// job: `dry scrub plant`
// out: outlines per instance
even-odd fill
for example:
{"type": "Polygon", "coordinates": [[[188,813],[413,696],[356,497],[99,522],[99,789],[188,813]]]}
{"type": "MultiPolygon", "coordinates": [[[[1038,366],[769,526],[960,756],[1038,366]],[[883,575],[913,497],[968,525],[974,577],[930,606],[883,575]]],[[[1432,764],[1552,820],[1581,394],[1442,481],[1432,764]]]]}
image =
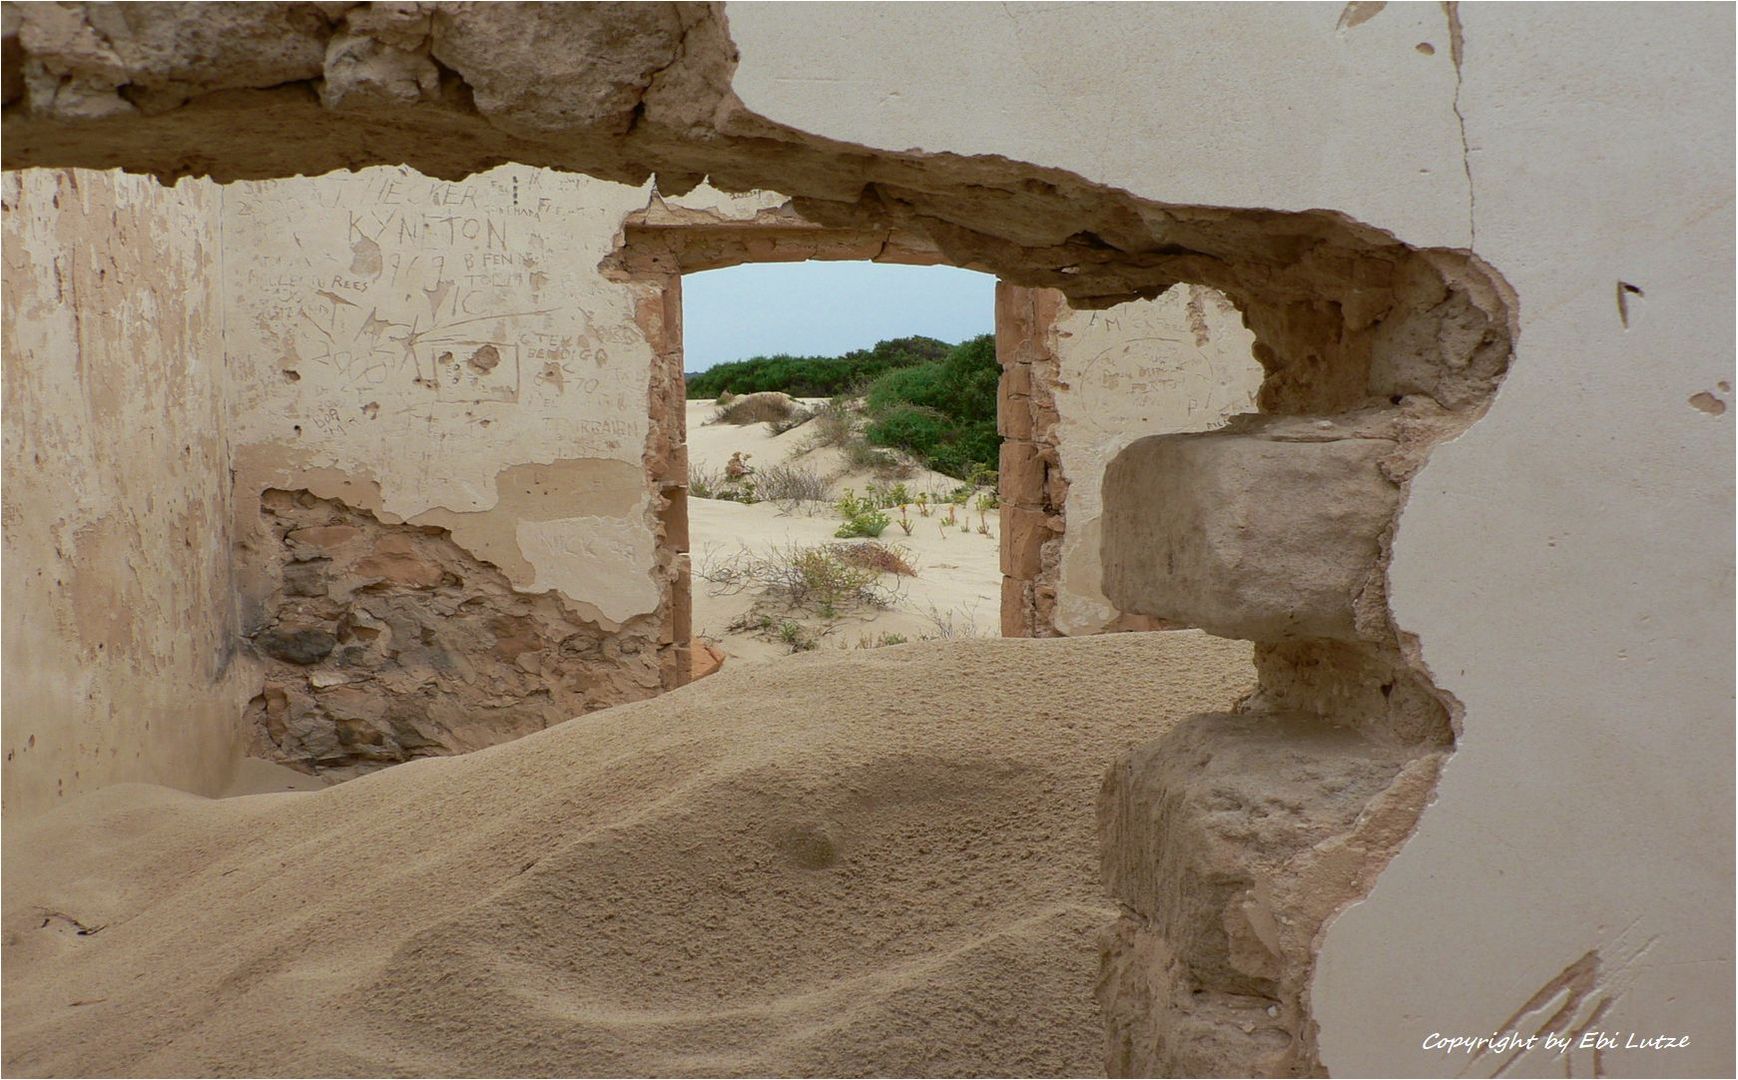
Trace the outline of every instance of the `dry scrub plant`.
{"type": "Polygon", "coordinates": [[[774,392],[763,392],[725,398],[720,400],[711,422],[743,426],[760,422],[775,423],[789,419],[799,408],[786,394],[774,392]]]}
{"type": "Polygon", "coordinates": [[[891,546],[873,541],[832,545],[832,549],[840,559],[853,566],[897,576],[916,576],[917,572],[910,551],[902,547],[891,546]]]}
{"type": "Polygon", "coordinates": [[[759,498],[778,504],[782,509],[791,510],[798,504],[824,502],[829,498],[827,481],[811,468],[789,463],[783,463],[755,470],[759,498]]]}
{"type": "Polygon", "coordinates": [[[810,546],[793,543],[758,554],[742,548],[734,554],[720,557],[710,552],[702,557],[694,573],[713,586],[713,595],[734,594],[754,590],[782,600],[794,608],[808,609],[829,618],[850,607],[892,608],[902,592],[898,573],[851,563],[837,549],[843,545],[810,546]]]}

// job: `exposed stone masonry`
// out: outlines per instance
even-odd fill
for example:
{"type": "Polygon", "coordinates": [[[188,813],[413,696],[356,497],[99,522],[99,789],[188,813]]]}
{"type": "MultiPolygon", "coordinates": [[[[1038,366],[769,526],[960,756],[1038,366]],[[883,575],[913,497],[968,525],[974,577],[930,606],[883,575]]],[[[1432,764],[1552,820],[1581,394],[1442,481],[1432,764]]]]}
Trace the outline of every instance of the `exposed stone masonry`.
{"type": "Polygon", "coordinates": [[[1067,487],[1059,456],[1059,415],[1053,395],[1061,376],[1058,358],[1048,346],[1048,330],[1066,301],[1055,290],[1023,288],[998,282],[996,294],[997,353],[1004,370],[999,384],[998,429],[1003,438],[1000,466],[1002,597],[1002,634],[1008,637],[1055,637],[1055,610],[1067,487]]]}
{"type": "Polygon", "coordinates": [[[262,689],[248,705],[257,754],[306,772],[345,777],[420,757],[470,751],[539,730],[600,707],[653,696],[660,690],[659,652],[642,644],[644,632],[612,634],[575,616],[555,593],[516,593],[500,571],[468,554],[440,527],[384,524],[370,513],[304,492],[268,490],[261,497],[262,530],[276,547],[255,554],[276,590],[243,616],[245,640],[265,667],[262,689]]]}

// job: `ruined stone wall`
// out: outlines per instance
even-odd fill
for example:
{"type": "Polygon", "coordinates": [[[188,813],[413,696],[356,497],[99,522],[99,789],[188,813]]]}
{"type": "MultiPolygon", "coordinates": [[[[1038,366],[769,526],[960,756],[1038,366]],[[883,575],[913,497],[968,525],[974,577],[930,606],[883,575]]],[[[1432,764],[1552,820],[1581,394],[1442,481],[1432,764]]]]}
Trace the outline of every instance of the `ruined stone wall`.
{"type": "Polygon", "coordinates": [[[1103,476],[1116,453],[1143,435],[1212,429],[1236,414],[1252,411],[1264,373],[1251,354],[1252,338],[1235,306],[1217,290],[1190,284],[1150,301],[1134,300],[1101,311],[1073,309],[1057,292],[1004,286],[998,303],[999,353],[1006,369],[999,415],[1003,432],[1004,568],[1004,633],[1010,636],[1070,635],[1162,628],[1163,620],[1118,611],[1104,595],[1100,550],[1103,476]]]}
{"type": "Polygon", "coordinates": [[[598,271],[628,213],[647,204],[647,189],[510,165],[454,184],[385,168],[313,179],[241,184],[224,191],[225,317],[234,392],[241,634],[269,671],[250,709],[258,752],[301,768],[345,774],[432,753],[456,753],[526,733],[592,709],[648,696],[686,680],[681,517],[663,491],[681,473],[680,365],[667,346],[679,308],[659,282],[606,280],[598,271]]]}
{"type": "Polygon", "coordinates": [[[999,467],[1001,512],[1001,624],[1003,637],[1054,637],[1059,556],[1064,532],[1068,481],[1061,466],[1056,395],[1061,376],[1052,329],[1067,303],[1055,290],[1026,288],[999,281],[996,290],[996,347],[1002,373],[998,389],[998,429],[1003,438],[999,467]]]}
{"type": "Polygon", "coordinates": [[[28,172],[8,175],[7,359],[8,655],[8,804],[34,808],[55,793],[123,776],[214,791],[242,749],[312,771],[346,775],[427,754],[464,752],[686,682],[688,667],[679,276],[599,274],[629,212],[646,207],[649,190],[525,168],[508,168],[453,185],[400,169],[219,188],[99,174],[28,172]],[[165,725],[165,702],[191,713],[165,725]]]}
{"type": "Polygon", "coordinates": [[[384,161],[456,176],[512,159],[685,192],[707,177],[722,189],[787,191],[805,217],[830,227],[907,228],[928,237],[950,260],[1099,309],[1193,282],[1221,290],[1244,312],[1263,368],[1262,419],[1218,437],[1157,438],[1131,457],[1131,491],[1157,479],[1193,514],[1225,491],[1262,520],[1245,542],[1219,528],[1214,553],[1232,567],[1301,566],[1308,618],[1288,638],[1285,609],[1248,592],[1189,596],[1207,620],[1261,639],[1262,695],[1247,712],[1180,728],[1175,748],[1210,762],[1229,797],[1145,754],[1118,763],[1105,801],[1105,871],[1135,913],[1106,940],[1111,1068],[1436,1075],[1445,1062],[1421,1045],[1429,1034],[1586,1027],[1688,1035],[1683,1051],[1470,1060],[1467,1071],[1716,1074],[1732,1061],[1732,830],[1732,757],[1732,189],[1731,10],[1712,6],[1357,5],[809,5],[798,19],[772,5],[359,5],[341,12],[260,4],[145,8],[131,21],[95,4],[7,6],[6,162],[128,166],[171,176],[269,177],[384,161]],[[1164,866],[1187,867],[1218,904],[1218,929],[1164,866]],[[1281,800],[1240,782],[1238,761],[1273,777],[1281,800]],[[1248,493],[1251,471],[1288,496],[1263,503],[1248,493]],[[1387,499],[1388,521],[1372,536],[1360,515],[1387,499]],[[1190,491],[1164,471],[1181,463],[1196,474],[1190,491]]]}
{"type": "Polygon", "coordinates": [[[3,182],[5,430],[4,437],[4,811],[34,814],[75,793],[122,781],[156,782],[210,794],[223,790],[242,747],[236,719],[246,697],[246,664],[239,662],[230,577],[229,437],[215,261],[219,250],[216,187],[194,180],[166,189],[149,178],[81,170],[5,172],[3,182]]]}

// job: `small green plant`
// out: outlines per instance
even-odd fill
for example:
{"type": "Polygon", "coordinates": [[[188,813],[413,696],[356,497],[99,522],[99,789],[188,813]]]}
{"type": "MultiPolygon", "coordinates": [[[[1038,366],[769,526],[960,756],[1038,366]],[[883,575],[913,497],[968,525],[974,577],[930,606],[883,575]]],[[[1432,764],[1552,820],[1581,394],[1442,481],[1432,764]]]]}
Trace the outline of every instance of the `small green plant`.
{"type": "Polygon", "coordinates": [[[721,473],[715,469],[708,469],[699,465],[691,465],[689,472],[689,492],[692,497],[705,499],[714,497],[716,491],[722,480],[721,473]]]}
{"type": "Polygon", "coordinates": [[[859,636],[857,649],[870,649],[908,643],[908,636],[901,634],[884,632],[873,638],[866,636],[859,636]]]}
{"type": "Polygon", "coordinates": [[[778,632],[779,640],[789,647],[793,653],[814,650],[819,645],[818,640],[799,623],[793,620],[787,619],[779,623],[778,632]]]}
{"type": "Polygon", "coordinates": [[[835,536],[841,538],[863,537],[878,538],[892,521],[880,508],[877,497],[874,493],[876,489],[872,487],[869,497],[859,497],[854,488],[847,488],[840,496],[835,506],[845,521],[835,532],[835,536]]]}
{"type": "Polygon", "coordinates": [[[986,536],[991,535],[987,520],[988,512],[999,505],[997,498],[993,493],[986,492],[978,495],[975,503],[980,519],[979,532],[986,536]]]}
{"type": "Polygon", "coordinates": [[[919,493],[916,500],[920,516],[928,518],[931,512],[928,493],[919,493]]]}
{"type": "Polygon", "coordinates": [[[839,496],[835,504],[837,510],[844,517],[848,518],[874,508],[868,500],[861,499],[857,496],[855,488],[847,487],[839,496]]]}
{"type": "Polygon", "coordinates": [[[878,509],[869,509],[848,517],[845,521],[835,532],[835,536],[842,539],[857,537],[878,538],[891,522],[887,514],[878,509]]]}

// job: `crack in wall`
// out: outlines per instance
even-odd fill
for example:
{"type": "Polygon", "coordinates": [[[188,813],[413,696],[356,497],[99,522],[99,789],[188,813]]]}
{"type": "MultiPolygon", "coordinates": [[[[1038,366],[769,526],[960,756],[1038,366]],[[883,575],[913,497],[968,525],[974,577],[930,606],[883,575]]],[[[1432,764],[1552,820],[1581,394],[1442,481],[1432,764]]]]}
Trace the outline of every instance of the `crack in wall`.
{"type": "Polygon", "coordinates": [[[1455,70],[1455,87],[1452,104],[1460,139],[1463,170],[1467,183],[1469,237],[1468,250],[1476,250],[1476,192],[1470,162],[1470,150],[1466,130],[1466,120],[1461,107],[1461,96],[1464,79],[1463,63],[1464,33],[1458,10],[1458,0],[1443,0],[1441,6],[1445,16],[1450,37],[1451,60],[1455,70]]]}

